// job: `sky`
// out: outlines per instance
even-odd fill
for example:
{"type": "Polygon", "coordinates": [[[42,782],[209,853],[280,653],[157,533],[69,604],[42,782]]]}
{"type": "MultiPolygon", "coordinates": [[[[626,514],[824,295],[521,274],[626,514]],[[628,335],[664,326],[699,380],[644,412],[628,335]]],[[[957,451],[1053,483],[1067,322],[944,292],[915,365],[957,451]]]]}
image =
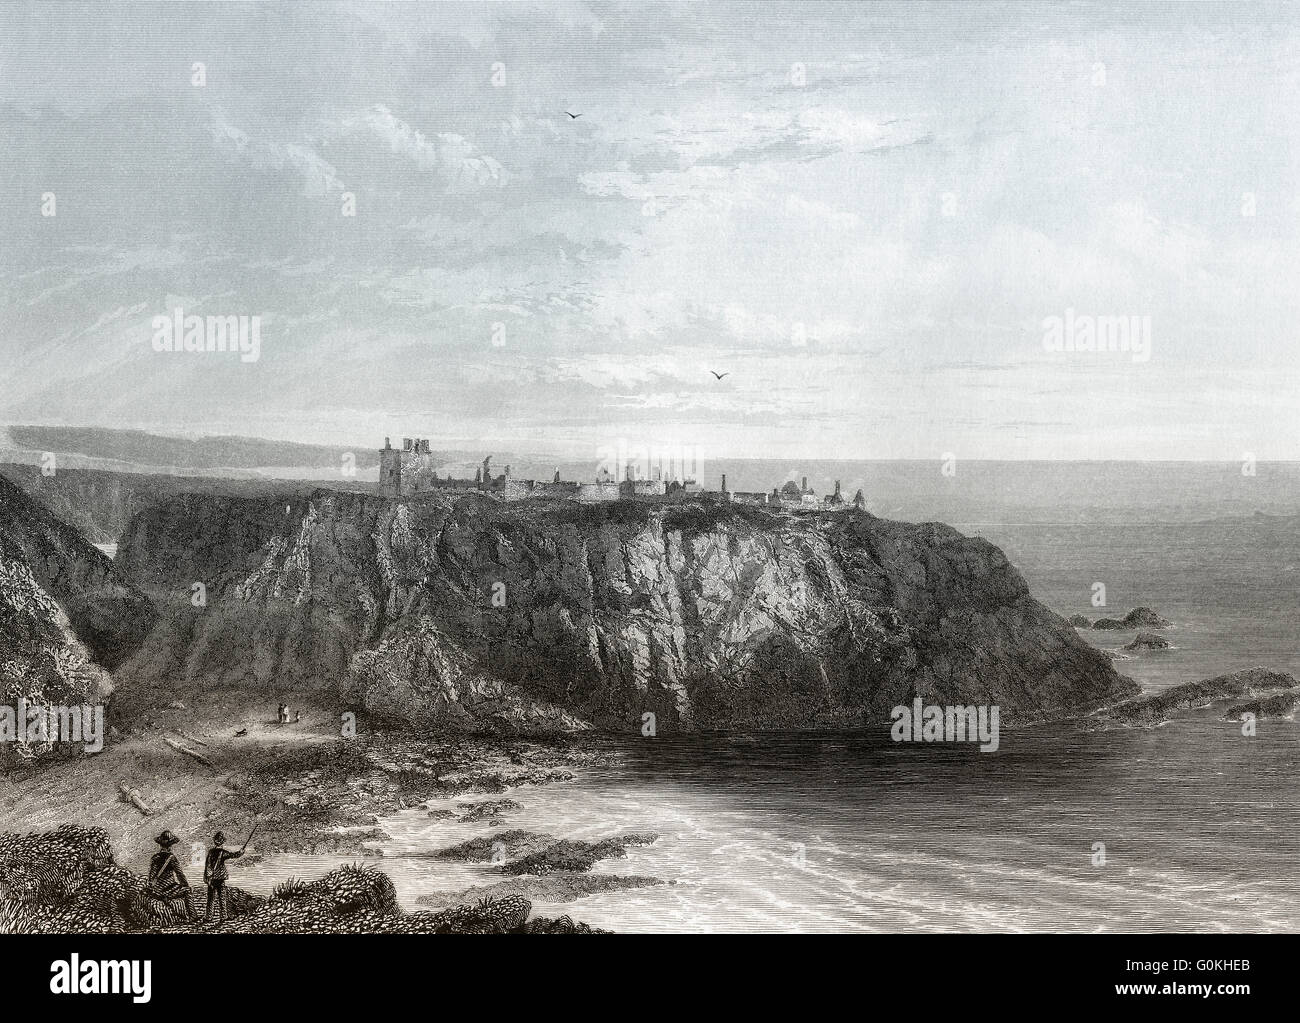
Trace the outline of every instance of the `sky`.
{"type": "Polygon", "coordinates": [[[1180,459],[1300,458],[1300,164],[1300,11],[1266,4],[564,4],[7,4],[0,14],[0,421],[114,426],[379,446],[384,435],[429,437],[436,448],[528,451],[580,459],[616,444],[699,451],[700,457],[1180,459]],[[260,318],[257,360],[222,351],[160,351],[159,324],[179,307],[185,316],[260,318]],[[1049,342],[1051,318],[1078,327],[1098,316],[1135,324],[1135,350],[1088,351],[1049,342]]]}

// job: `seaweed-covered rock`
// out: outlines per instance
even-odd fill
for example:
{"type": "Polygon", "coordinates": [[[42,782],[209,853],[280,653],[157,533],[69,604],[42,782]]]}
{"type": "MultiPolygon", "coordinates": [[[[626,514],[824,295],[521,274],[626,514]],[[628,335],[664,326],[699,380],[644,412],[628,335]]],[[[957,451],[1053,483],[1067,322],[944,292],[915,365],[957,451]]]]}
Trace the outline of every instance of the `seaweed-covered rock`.
{"type": "Polygon", "coordinates": [[[562,840],[503,866],[502,873],[545,875],[555,871],[585,872],[596,863],[604,859],[625,857],[627,846],[648,844],[656,840],[658,836],[647,834],[631,834],[594,843],[571,840],[562,840]]]}
{"type": "Polygon", "coordinates": [[[399,910],[394,884],[387,875],[369,866],[352,865],[335,870],[310,886],[309,891],[323,902],[335,915],[344,916],[363,911],[393,913],[399,910]]]}
{"type": "Polygon", "coordinates": [[[543,917],[535,918],[527,923],[524,929],[524,933],[533,934],[577,934],[608,933],[598,929],[594,929],[582,922],[576,922],[566,914],[554,919],[548,919],[543,917]]]}
{"type": "Polygon", "coordinates": [[[496,820],[508,813],[515,812],[521,809],[520,804],[512,799],[505,798],[472,803],[463,803],[457,804],[465,809],[461,818],[462,822],[471,823],[489,820],[496,820]]]}
{"type": "Polygon", "coordinates": [[[432,919],[438,921],[436,933],[511,933],[519,931],[524,925],[531,910],[531,902],[521,895],[509,894],[496,899],[484,898],[473,904],[461,905],[433,914],[432,919]]]}
{"type": "Polygon", "coordinates": [[[1086,730],[1100,730],[1119,727],[1157,727],[1176,713],[1205,707],[1226,700],[1294,693],[1300,690],[1300,682],[1292,674],[1256,667],[1205,680],[1181,684],[1159,692],[1148,694],[1116,704],[1083,720],[1080,726],[1086,730]]]}
{"type": "Polygon", "coordinates": [[[477,837],[432,853],[430,858],[466,862],[496,862],[503,863],[507,860],[531,855],[540,852],[553,845],[556,841],[552,836],[513,828],[494,835],[477,837]]]}
{"type": "Polygon", "coordinates": [[[1224,720],[1239,721],[1249,714],[1260,720],[1271,718],[1291,718],[1300,706],[1300,691],[1292,691],[1260,699],[1230,707],[1224,714],[1224,720]]]}
{"type": "Polygon", "coordinates": [[[431,893],[418,897],[417,903],[435,909],[459,905],[483,898],[496,898],[508,894],[517,894],[529,899],[551,903],[570,902],[586,896],[663,885],[669,883],[652,876],[599,873],[556,872],[541,876],[518,876],[487,886],[478,886],[458,892],[431,893]]]}
{"type": "Polygon", "coordinates": [[[1133,609],[1122,619],[1103,618],[1096,621],[1091,627],[1095,630],[1165,629],[1173,624],[1149,607],[1138,607],[1133,609]]]}
{"type": "Polygon", "coordinates": [[[1170,642],[1162,636],[1147,632],[1139,632],[1133,641],[1123,647],[1126,651],[1147,650],[1162,650],[1170,648],[1170,642]]]}
{"type": "Polygon", "coordinates": [[[283,886],[253,914],[231,921],[217,930],[232,933],[397,933],[452,934],[521,933],[532,907],[530,901],[518,895],[509,895],[451,907],[440,912],[402,913],[396,903],[390,878],[372,867],[343,867],[312,883],[283,886]]]}

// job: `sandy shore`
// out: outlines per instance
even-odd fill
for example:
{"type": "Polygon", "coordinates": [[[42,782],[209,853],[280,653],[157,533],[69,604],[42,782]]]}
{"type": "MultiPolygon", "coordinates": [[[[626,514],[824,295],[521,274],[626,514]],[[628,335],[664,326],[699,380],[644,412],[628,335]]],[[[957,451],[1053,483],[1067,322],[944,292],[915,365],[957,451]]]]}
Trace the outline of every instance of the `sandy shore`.
{"type": "Polygon", "coordinates": [[[418,737],[379,729],[359,720],[355,738],[343,738],[342,709],[322,700],[294,702],[293,711],[302,710],[301,723],[281,725],[276,719],[276,701],[256,693],[193,691],[115,698],[109,744],[99,754],[43,764],[0,777],[0,831],[44,831],[68,822],[105,829],[119,863],[143,866],[155,849],[154,836],[167,827],[186,843],[206,843],[217,829],[241,843],[255,823],[258,829],[249,857],[276,852],[336,852],[359,856],[377,856],[374,844],[385,839],[379,819],[430,799],[471,792],[494,793],[516,786],[572,779],[574,770],[598,761],[599,755],[573,742],[489,737],[418,737]],[[126,800],[118,786],[125,784],[152,811],[146,814],[126,800]],[[167,739],[203,756],[207,765],[169,745],[167,739]]]}

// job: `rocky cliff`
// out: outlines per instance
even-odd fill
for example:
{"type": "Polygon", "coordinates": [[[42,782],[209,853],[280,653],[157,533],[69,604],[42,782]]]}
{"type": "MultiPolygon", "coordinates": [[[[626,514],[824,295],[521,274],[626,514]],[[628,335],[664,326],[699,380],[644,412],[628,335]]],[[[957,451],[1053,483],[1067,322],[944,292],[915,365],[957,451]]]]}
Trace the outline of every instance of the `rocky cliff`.
{"type": "MultiPolygon", "coordinates": [[[[33,705],[75,705],[99,703],[112,690],[107,668],[113,668],[136,649],[153,623],[153,610],[147,599],[119,576],[110,561],[70,527],[61,522],[7,480],[0,478],[0,705],[15,707],[20,698],[33,705]]],[[[0,762],[8,762],[11,754],[27,757],[49,751],[45,747],[19,750],[6,746],[0,753],[0,762]]]]}
{"type": "MultiPolygon", "coordinates": [[[[282,480],[170,475],[61,467],[51,476],[44,476],[39,465],[0,462],[0,476],[6,477],[63,521],[73,526],[92,543],[116,543],[134,515],[158,500],[184,493],[218,494],[255,497],[294,493],[307,496],[323,485],[318,482],[295,483],[282,480]]],[[[341,481],[337,489],[349,489],[341,481]]],[[[352,487],[368,486],[353,482],[352,487]]]]}
{"type": "Polygon", "coordinates": [[[80,534],[8,480],[0,476],[0,556],[11,573],[29,580],[57,605],[78,640],[85,645],[93,659],[111,670],[133,652],[153,625],[153,610],[147,599],[118,573],[112,562],[80,534]]]}
{"type": "Polygon", "coordinates": [[[531,730],[583,727],[635,730],[653,713],[658,731],[734,728],[873,727],[887,725],[889,708],[919,695],[932,703],[997,703],[1006,722],[1064,715],[1131,695],[1137,688],[1028,593],[1024,580],[995,547],[942,525],[892,523],[863,513],[786,518],[752,508],[539,502],[503,504],[473,495],[393,502],[373,496],[324,491],[274,500],[181,494],[136,514],[119,547],[118,564],[166,616],[130,667],[143,678],[174,678],[276,690],[333,688],[376,714],[431,726],[531,730]]]}

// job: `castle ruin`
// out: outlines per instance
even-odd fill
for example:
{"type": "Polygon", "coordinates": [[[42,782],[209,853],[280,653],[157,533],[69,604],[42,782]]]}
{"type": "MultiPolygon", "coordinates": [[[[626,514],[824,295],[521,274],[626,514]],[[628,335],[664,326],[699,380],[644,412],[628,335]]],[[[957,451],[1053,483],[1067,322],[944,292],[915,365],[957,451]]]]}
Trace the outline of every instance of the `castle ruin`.
{"type": "Polygon", "coordinates": [[[786,511],[820,511],[865,510],[865,499],[860,488],[851,503],[843,499],[838,479],[833,493],[819,501],[804,476],[800,484],[792,481],[769,492],[736,492],[728,490],[726,476],[722,474],[719,491],[707,491],[693,479],[664,479],[662,467],[655,470],[651,479],[642,478],[628,464],[623,480],[617,480],[607,468],[600,468],[591,482],[562,481],[558,467],[550,481],[513,478],[509,464],[502,473],[493,477],[490,454],[484,458],[473,479],[439,476],[428,438],[403,438],[402,448],[392,448],[389,437],[380,451],[379,494],[388,498],[413,497],[427,494],[455,492],[476,493],[508,501],[547,498],[593,503],[622,500],[667,503],[709,501],[766,507],[786,511]]]}

